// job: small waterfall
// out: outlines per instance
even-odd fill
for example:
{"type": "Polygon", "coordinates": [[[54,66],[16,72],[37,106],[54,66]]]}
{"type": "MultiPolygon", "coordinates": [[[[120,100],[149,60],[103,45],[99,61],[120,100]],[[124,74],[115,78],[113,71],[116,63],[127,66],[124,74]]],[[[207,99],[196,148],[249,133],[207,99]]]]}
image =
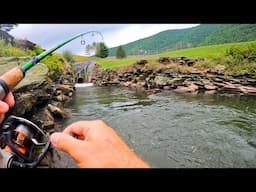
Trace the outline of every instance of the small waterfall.
{"type": "Polygon", "coordinates": [[[90,83],[92,78],[94,66],[95,66],[95,62],[93,61],[85,61],[87,62],[82,62],[76,63],[74,64],[75,68],[74,72],[76,77],[76,83],[82,83],[87,82],[85,83],[90,83]]]}

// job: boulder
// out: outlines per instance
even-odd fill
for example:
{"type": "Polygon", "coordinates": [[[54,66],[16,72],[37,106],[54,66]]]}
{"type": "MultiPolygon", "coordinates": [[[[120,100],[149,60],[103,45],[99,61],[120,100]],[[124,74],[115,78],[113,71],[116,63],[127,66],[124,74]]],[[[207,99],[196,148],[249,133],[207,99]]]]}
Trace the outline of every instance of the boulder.
{"type": "Polygon", "coordinates": [[[208,83],[210,84],[205,84],[204,87],[206,90],[216,90],[218,87],[213,84],[212,84],[208,83]]]}
{"type": "Polygon", "coordinates": [[[160,57],[158,60],[159,63],[166,64],[170,63],[170,61],[169,57],[160,57]]]}
{"type": "Polygon", "coordinates": [[[20,116],[18,115],[22,115],[31,111],[36,102],[36,98],[34,97],[32,93],[28,93],[24,94],[17,94],[13,95],[15,96],[15,105],[13,109],[14,110],[14,114],[20,116]]]}
{"type": "Polygon", "coordinates": [[[143,66],[149,62],[146,60],[140,60],[135,63],[138,65],[142,65],[143,66]]]}
{"type": "Polygon", "coordinates": [[[69,86],[71,85],[63,84],[60,84],[56,85],[57,92],[60,91],[65,95],[67,95],[71,92],[73,92],[73,87],[69,86]]]}
{"type": "Polygon", "coordinates": [[[216,65],[214,68],[207,70],[207,72],[212,74],[219,75],[224,75],[225,70],[225,66],[223,65],[216,65]]]}
{"type": "Polygon", "coordinates": [[[156,76],[154,80],[155,84],[158,86],[163,86],[170,85],[183,82],[183,79],[179,77],[173,78],[162,76],[156,76]]]}
{"type": "Polygon", "coordinates": [[[52,113],[54,117],[59,118],[66,118],[67,116],[67,112],[63,109],[62,109],[59,107],[55,106],[51,104],[48,104],[47,109],[52,113]]]}

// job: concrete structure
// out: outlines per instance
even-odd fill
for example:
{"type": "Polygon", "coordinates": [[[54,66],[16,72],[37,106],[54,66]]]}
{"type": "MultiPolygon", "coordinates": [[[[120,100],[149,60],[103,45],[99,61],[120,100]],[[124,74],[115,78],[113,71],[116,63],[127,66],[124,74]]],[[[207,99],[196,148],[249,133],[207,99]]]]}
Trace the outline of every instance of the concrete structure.
{"type": "Polygon", "coordinates": [[[84,62],[78,62],[74,64],[74,71],[76,83],[91,82],[93,69],[95,65],[95,62],[93,61],[88,61],[84,62]]]}

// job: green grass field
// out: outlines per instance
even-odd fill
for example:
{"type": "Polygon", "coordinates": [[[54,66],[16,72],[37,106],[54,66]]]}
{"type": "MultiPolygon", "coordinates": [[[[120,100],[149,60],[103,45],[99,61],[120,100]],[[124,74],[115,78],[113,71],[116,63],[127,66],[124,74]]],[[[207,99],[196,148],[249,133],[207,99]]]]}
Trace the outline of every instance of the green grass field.
{"type": "Polygon", "coordinates": [[[99,64],[100,64],[103,69],[113,68],[118,67],[130,65],[134,63],[138,60],[144,59],[151,60],[155,60],[159,58],[160,57],[177,57],[184,56],[190,58],[196,58],[201,57],[209,59],[220,56],[224,54],[226,50],[233,46],[239,46],[243,47],[253,42],[256,43],[256,41],[249,41],[251,42],[233,43],[223,44],[217,45],[205,46],[193,48],[184,49],[175,51],[165,52],[155,55],[143,56],[129,57],[124,59],[106,58],[107,59],[91,58],[94,60],[99,64]]]}
{"type": "Polygon", "coordinates": [[[104,59],[98,58],[92,59],[95,60],[99,65],[100,63],[101,68],[106,69],[118,67],[130,65],[134,63],[138,60],[142,59],[141,57],[138,57],[134,58],[130,58],[120,59],[108,58],[104,59]]]}
{"type": "Polygon", "coordinates": [[[75,62],[80,62],[89,60],[88,59],[88,57],[86,56],[74,55],[73,58],[75,62]]]}

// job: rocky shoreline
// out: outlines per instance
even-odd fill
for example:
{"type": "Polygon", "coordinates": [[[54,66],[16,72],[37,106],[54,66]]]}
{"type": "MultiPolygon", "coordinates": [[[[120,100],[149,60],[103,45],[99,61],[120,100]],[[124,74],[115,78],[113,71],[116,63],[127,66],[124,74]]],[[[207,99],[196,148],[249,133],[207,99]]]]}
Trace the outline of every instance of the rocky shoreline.
{"type": "MultiPolygon", "coordinates": [[[[13,92],[15,99],[15,106],[9,111],[9,115],[10,114],[26,118],[30,120],[36,124],[41,128],[48,132],[54,131],[55,127],[55,122],[63,118],[68,117],[68,113],[64,109],[65,105],[70,101],[74,91],[75,91],[75,79],[73,73],[70,69],[63,69],[62,74],[57,76],[54,80],[49,78],[49,71],[47,66],[41,63],[39,63],[28,71],[25,77],[15,88],[13,92]]],[[[31,58],[27,57],[0,57],[0,75],[9,70],[28,61],[31,58]]]]}
{"type": "Polygon", "coordinates": [[[172,90],[176,92],[187,92],[198,93],[213,94],[218,93],[248,95],[256,95],[256,78],[249,74],[245,74],[234,76],[225,76],[225,67],[222,65],[218,65],[211,69],[200,70],[196,67],[194,67],[196,63],[202,61],[204,58],[193,59],[189,59],[185,57],[177,57],[173,58],[167,57],[162,57],[153,65],[146,60],[141,60],[131,66],[113,70],[109,70],[98,71],[94,76],[93,81],[96,85],[101,86],[117,85],[120,86],[136,88],[141,88],[154,93],[159,92],[162,90],[172,90]]]}
{"type": "MultiPolygon", "coordinates": [[[[39,63],[28,71],[25,77],[15,88],[12,92],[13,92],[15,99],[15,106],[9,110],[8,115],[14,115],[25,118],[31,121],[37,125],[46,132],[50,134],[53,132],[58,131],[57,125],[58,121],[64,118],[68,118],[69,114],[65,107],[72,98],[72,96],[75,90],[75,80],[73,72],[69,69],[63,69],[61,75],[56,75],[56,78],[54,80],[49,78],[48,67],[41,63],[39,63]]],[[[27,61],[30,58],[24,57],[2,57],[0,60],[0,75],[14,67],[15,67],[27,61]]],[[[53,147],[51,149],[40,165],[40,167],[52,167],[53,155],[53,147]]]]}
{"type": "Polygon", "coordinates": [[[74,82],[74,78],[72,73],[66,73],[60,78],[55,82],[47,80],[42,80],[41,82],[37,83],[20,86],[13,91],[16,103],[11,114],[27,118],[39,126],[39,127],[48,132],[52,132],[55,131],[55,122],[61,119],[68,117],[68,113],[65,109],[65,105],[70,101],[75,90],[74,82]]]}

